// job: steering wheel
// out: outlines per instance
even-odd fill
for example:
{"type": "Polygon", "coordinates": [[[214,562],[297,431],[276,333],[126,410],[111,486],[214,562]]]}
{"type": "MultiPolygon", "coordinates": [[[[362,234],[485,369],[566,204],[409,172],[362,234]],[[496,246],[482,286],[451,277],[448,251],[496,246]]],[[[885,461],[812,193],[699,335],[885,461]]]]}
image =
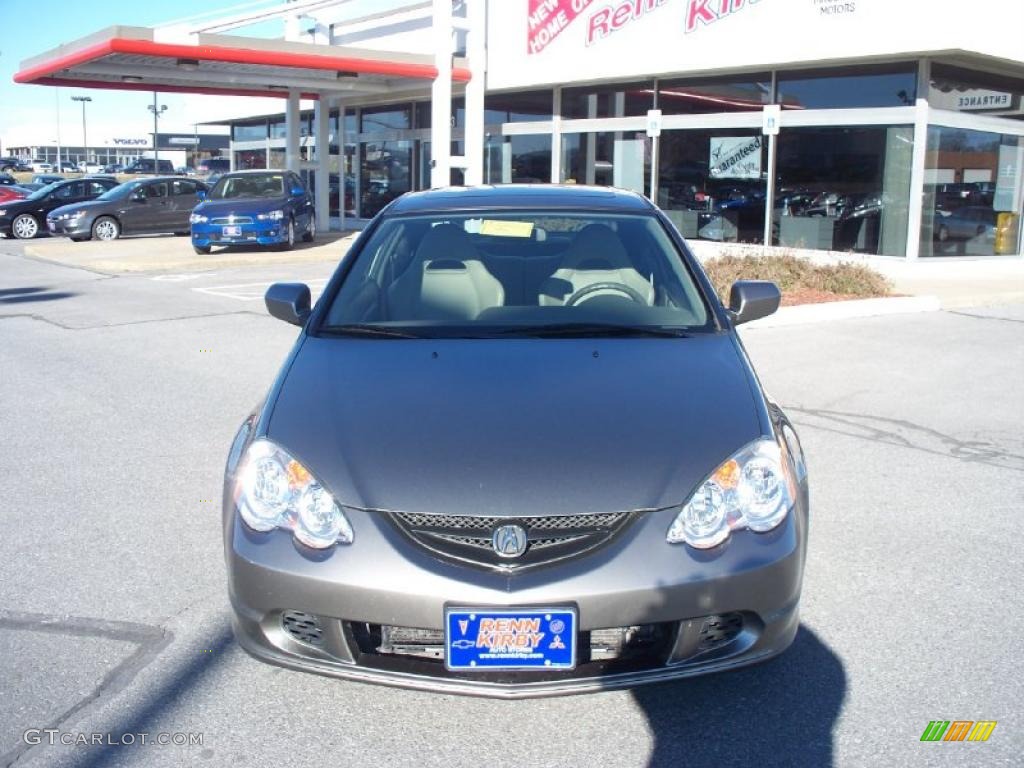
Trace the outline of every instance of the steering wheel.
{"type": "Polygon", "coordinates": [[[645,306],[647,303],[643,296],[636,290],[624,284],[612,282],[598,282],[585,286],[574,293],[566,300],[564,306],[574,306],[580,303],[587,297],[599,291],[611,291],[621,294],[634,302],[645,306]]]}

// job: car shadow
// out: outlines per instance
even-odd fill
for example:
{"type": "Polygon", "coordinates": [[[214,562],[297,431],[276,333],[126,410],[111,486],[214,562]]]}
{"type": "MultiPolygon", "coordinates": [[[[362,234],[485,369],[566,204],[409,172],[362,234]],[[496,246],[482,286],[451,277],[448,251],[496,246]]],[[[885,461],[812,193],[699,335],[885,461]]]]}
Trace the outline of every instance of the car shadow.
{"type": "Polygon", "coordinates": [[[833,730],[846,694],[846,677],[841,660],[810,630],[802,624],[792,646],[777,658],[752,667],[666,684],[637,688],[631,693],[647,718],[654,740],[649,766],[724,765],[750,761],[760,767],[804,765],[825,768],[833,765],[833,730]]]}
{"type": "Polygon", "coordinates": [[[51,301],[68,298],[78,295],[74,292],[62,291],[50,291],[47,287],[35,286],[0,290],[0,304],[15,304],[51,301]]]}
{"type": "MultiPolygon", "coordinates": [[[[330,244],[352,235],[352,231],[338,232],[332,231],[330,232],[318,232],[314,240],[310,242],[306,242],[298,237],[292,251],[276,251],[285,254],[330,244]]],[[[244,245],[238,245],[218,246],[214,245],[215,252],[232,253],[245,253],[269,251],[275,251],[274,246],[244,245]]]]}

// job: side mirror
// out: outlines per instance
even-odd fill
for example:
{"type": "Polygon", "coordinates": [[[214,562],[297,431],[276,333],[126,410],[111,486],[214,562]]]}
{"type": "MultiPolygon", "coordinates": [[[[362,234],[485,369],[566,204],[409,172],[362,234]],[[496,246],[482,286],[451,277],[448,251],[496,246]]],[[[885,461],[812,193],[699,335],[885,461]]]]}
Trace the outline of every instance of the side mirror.
{"type": "Polygon", "coordinates": [[[729,310],[732,316],[734,325],[740,325],[773,314],[779,307],[781,300],[781,292],[776,283],[770,281],[742,280],[734,283],[730,291],[729,310]]]}
{"type": "Polygon", "coordinates": [[[297,326],[303,326],[311,311],[311,296],[309,287],[302,283],[274,283],[268,289],[265,295],[265,304],[270,315],[276,318],[297,326]]]}
{"type": "Polygon", "coordinates": [[[300,196],[305,194],[305,188],[298,186],[291,188],[291,196],[300,196]]]}

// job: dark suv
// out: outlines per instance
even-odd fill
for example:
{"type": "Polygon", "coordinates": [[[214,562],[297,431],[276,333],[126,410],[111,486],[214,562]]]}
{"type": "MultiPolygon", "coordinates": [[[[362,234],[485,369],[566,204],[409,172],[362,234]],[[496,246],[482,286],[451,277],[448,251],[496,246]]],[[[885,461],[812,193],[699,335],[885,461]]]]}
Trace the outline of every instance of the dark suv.
{"type": "Polygon", "coordinates": [[[24,162],[22,159],[14,157],[0,157],[0,173],[27,172],[32,172],[32,166],[24,162]]]}
{"type": "Polygon", "coordinates": [[[152,174],[157,173],[169,175],[175,175],[175,170],[173,163],[169,160],[158,160],[159,167],[157,168],[153,159],[149,158],[138,158],[130,165],[124,168],[123,174],[152,174]]]}

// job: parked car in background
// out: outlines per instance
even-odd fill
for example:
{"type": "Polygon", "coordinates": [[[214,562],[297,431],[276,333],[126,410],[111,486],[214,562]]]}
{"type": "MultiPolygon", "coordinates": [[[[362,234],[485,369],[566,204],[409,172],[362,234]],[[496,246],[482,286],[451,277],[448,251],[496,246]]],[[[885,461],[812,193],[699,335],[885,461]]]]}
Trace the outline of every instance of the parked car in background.
{"type": "Polygon", "coordinates": [[[993,209],[981,206],[963,206],[951,211],[936,209],[933,227],[933,238],[941,243],[950,240],[964,240],[980,237],[994,238],[997,219],[997,214],[993,209]]]}
{"type": "Polygon", "coordinates": [[[18,185],[33,191],[35,191],[51,184],[58,182],[64,181],[65,177],[55,174],[34,174],[31,181],[18,185]]]}
{"type": "Polygon", "coordinates": [[[200,175],[221,174],[230,171],[230,160],[227,158],[221,158],[209,158],[198,161],[196,167],[196,172],[200,175]]]}
{"type": "Polygon", "coordinates": [[[19,186],[9,185],[0,185],[0,204],[10,201],[22,199],[30,195],[32,191],[19,186]]]}
{"type": "Polygon", "coordinates": [[[272,245],[286,250],[293,247],[297,236],[308,242],[315,238],[316,226],[313,201],[298,175],[290,171],[253,170],[234,172],[221,176],[205,201],[196,207],[191,216],[191,231],[193,248],[199,253],[209,253],[213,245],[272,245]]]}
{"type": "Polygon", "coordinates": [[[12,157],[0,157],[0,173],[29,172],[33,170],[31,165],[20,158],[12,157]]]}
{"type": "Polygon", "coordinates": [[[735,327],[776,311],[779,287],[763,281],[734,282],[727,309],[667,217],[641,195],[591,187],[502,185],[461,191],[437,190],[404,196],[369,225],[312,310],[308,285],[274,283],[264,297],[270,314],[302,328],[291,354],[265,400],[244,420],[230,448],[224,479],[222,519],[233,630],[239,645],[260,660],[298,670],[437,691],[509,697],[594,691],[717,672],[763,661],[784,651],[797,635],[809,520],[808,477],[799,438],[783,410],[764,393],[735,327]]]}
{"type": "Polygon", "coordinates": [[[46,217],[49,212],[63,205],[95,199],[108,190],[116,186],[116,183],[105,179],[72,179],[54,183],[37,190],[24,199],[5,203],[0,208],[0,234],[22,239],[30,239],[35,237],[46,228],[46,217]]]}
{"type": "Polygon", "coordinates": [[[66,236],[75,241],[94,239],[107,241],[116,239],[123,235],[162,233],[172,233],[183,236],[188,236],[190,213],[208,189],[202,181],[177,177],[160,177],[152,179],[130,181],[114,187],[94,200],[87,202],[77,202],[54,209],[46,216],[47,228],[51,235],[66,236]]]}
{"type": "Polygon", "coordinates": [[[131,164],[124,168],[123,173],[128,174],[148,174],[175,175],[175,170],[173,164],[170,160],[158,160],[159,166],[157,169],[156,162],[151,158],[138,158],[131,164]]]}
{"type": "Polygon", "coordinates": [[[0,173],[0,187],[5,186],[14,186],[18,185],[18,183],[14,176],[6,173],[0,173]]]}
{"type": "Polygon", "coordinates": [[[103,165],[102,172],[106,174],[112,174],[123,173],[125,165],[118,163],[103,165]]]}
{"type": "Polygon", "coordinates": [[[31,168],[34,173],[48,173],[54,170],[54,165],[48,162],[40,160],[33,160],[31,163],[31,168]]]}
{"type": "Polygon", "coordinates": [[[75,162],[65,160],[58,163],[54,163],[52,169],[58,173],[76,173],[81,171],[75,162]]]}
{"type": "Polygon", "coordinates": [[[92,162],[94,163],[87,163],[82,166],[82,171],[87,174],[96,174],[103,173],[105,168],[104,164],[98,163],[92,162]]]}

